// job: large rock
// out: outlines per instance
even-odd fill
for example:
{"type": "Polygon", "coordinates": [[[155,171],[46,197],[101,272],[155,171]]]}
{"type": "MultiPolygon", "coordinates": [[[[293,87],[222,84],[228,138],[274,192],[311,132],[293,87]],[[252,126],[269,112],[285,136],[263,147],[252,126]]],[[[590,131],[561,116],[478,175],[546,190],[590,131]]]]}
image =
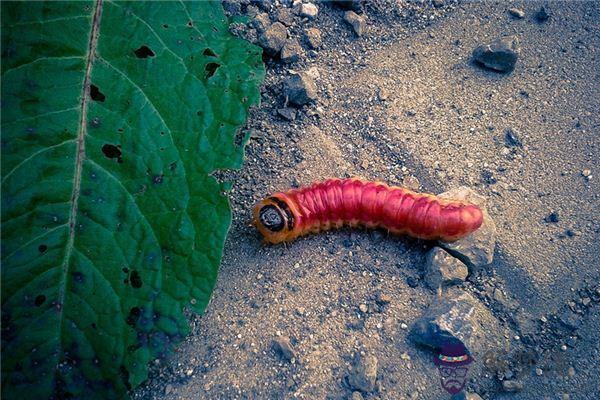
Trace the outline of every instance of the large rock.
{"type": "Polygon", "coordinates": [[[281,50],[285,43],[287,38],[287,30],[285,26],[279,22],[276,22],[267,29],[262,34],[259,39],[259,44],[265,51],[268,55],[273,56],[277,54],[281,50]]]}
{"type": "Polygon", "coordinates": [[[509,72],[513,71],[518,58],[519,51],[517,38],[513,36],[498,39],[491,43],[478,46],[473,52],[473,59],[479,64],[489,69],[500,72],[509,72]]]}
{"type": "Polygon", "coordinates": [[[460,187],[443,193],[438,196],[441,198],[466,201],[479,206],[483,212],[483,223],[480,228],[471,234],[459,240],[450,243],[446,242],[440,242],[440,245],[467,264],[470,268],[476,268],[490,264],[493,260],[496,241],[496,227],[494,222],[487,212],[485,205],[485,198],[479,195],[469,188],[465,187],[460,187]]]}
{"type": "Polygon", "coordinates": [[[436,303],[432,305],[420,319],[415,322],[411,329],[410,337],[415,343],[435,349],[441,349],[443,345],[459,341],[470,351],[473,346],[472,339],[475,328],[474,319],[475,309],[478,305],[478,301],[466,292],[458,294],[451,294],[439,299],[436,303]]]}
{"type": "Polygon", "coordinates": [[[317,99],[317,89],[312,77],[306,73],[298,73],[288,78],[285,82],[285,94],[289,103],[297,106],[301,106],[317,99]]]}
{"type": "Polygon", "coordinates": [[[370,392],[374,390],[377,377],[378,360],[375,356],[358,354],[355,358],[353,365],[352,370],[348,376],[348,382],[351,388],[365,392],[370,392]]]}
{"type": "Polygon", "coordinates": [[[426,258],[425,269],[425,281],[430,288],[436,290],[441,287],[454,285],[464,281],[468,275],[468,268],[463,262],[449,254],[448,252],[438,247],[435,247],[429,251],[426,258]]]}

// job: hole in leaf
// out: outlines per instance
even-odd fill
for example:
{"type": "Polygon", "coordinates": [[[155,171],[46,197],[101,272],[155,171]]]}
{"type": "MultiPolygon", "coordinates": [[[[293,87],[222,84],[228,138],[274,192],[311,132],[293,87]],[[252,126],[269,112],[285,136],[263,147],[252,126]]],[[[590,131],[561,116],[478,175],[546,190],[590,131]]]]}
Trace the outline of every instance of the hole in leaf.
{"type": "Polygon", "coordinates": [[[216,53],[209,48],[207,48],[203,51],[203,55],[205,56],[218,57],[216,53]]]}
{"type": "Polygon", "coordinates": [[[164,27],[162,28],[168,29],[169,26],[166,24],[161,25],[164,27]]]}
{"type": "Polygon", "coordinates": [[[130,270],[126,267],[123,267],[122,270],[124,273],[128,273],[129,271],[130,270]]]}
{"type": "Polygon", "coordinates": [[[146,45],[142,45],[141,47],[134,51],[135,55],[139,58],[143,58],[154,57],[155,53],[147,46],[146,45]]]}
{"type": "Polygon", "coordinates": [[[46,296],[42,294],[39,294],[35,299],[35,305],[39,307],[40,306],[46,301],[46,296]]]}
{"type": "Polygon", "coordinates": [[[156,184],[161,184],[163,181],[163,176],[162,174],[160,175],[156,175],[153,179],[153,183],[156,184]]]}
{"type": "Polygon", "coordinates": [[[119,163],[122,163],[122,153],[119,147],[121,147],[110,144],[104,144],[102,148],[103,153],[107,158],[112,159],[116,158],[119,163]]]}
{"type": "Polygon", "coordinates": [[[208,78],[212,77],[220,66],[220,64],[211,62],[206,65],[205,70],[208,74],[207,73],[207,78],[208,78]]]}
{"type": "Polygon", "coordinates": [[[102,102],[106,101],[105,100],[105,95],[102,93],[100,91],[98,87],[92,84],[90,86],[90,95],[92,99],[92,100],[102,102]]]}
{"type": "Polygon", "coordinates": [[[43,244],[42,244],[40,245],[39,245],[38,249],[40,253],[44,253],[47,249],[48,248],[47,245],[43,244]]]}
{"type": "Polygon", "coordinates": [[[193,26],[193,22],[192,21],[188,21],[187,25],[188,27],[192,27],[193,26]]]}
{"type": "Polygon", "coordinates": [[[131,286],[134,288],[141,288],[142,286],[142,281],[141,277],[138,272],[139,271],[133,270],[130,277],[131,286]]]}
{"type": "Polygon", "coordinates": [[[131,307],[129,314],[126,319],[126,323],[131,326],[134,327],[137,321],[141,315],[141,309],[138,307],[133,307],[132,309],[131,307]]]}

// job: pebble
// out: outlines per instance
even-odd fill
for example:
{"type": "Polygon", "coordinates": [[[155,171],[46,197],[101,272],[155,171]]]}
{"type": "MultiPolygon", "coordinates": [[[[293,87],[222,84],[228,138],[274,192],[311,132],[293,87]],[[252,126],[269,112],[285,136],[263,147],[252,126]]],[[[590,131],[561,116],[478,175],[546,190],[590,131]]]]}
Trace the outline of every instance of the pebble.
{"type": "Polygon", "coordinates": [[[401,329],[406,330],[408,327],[409,326],[405,323],[401,323],[400,325],[401,329]]]}
{"type": "Polygon", "coordinates": [[[420,183],[418,179],[418,178],[413,175],[408,175],[403,178],[403,180],[402,185],[407,188],[414,191],[418,191],[420,188],[420,183]]]}
{"type": "Polygon", "coordinates": [[[463,262],[449,254],[448,252],[438,247],[433,247],[426,256],[425,267],[425,281],[430,289],[436,290],[443,286],[449,286],[461,283],[468,277],[468,268],[463,262]]]}
{"type": "Polygon", "coordinates": [[[389,98],[389,94],[387,90],[384,88],[379,88],[378,95],[379,100],[381,101],[385,101],[389,98]]]}
{"type": "Polygon", "coordinates": [[[508,10],[509,14],[514,17],[518,19],[521,19],[525,17],[525,13],[521,9],[515,8],[514,7],[509,9],[508,10]]]}
{"type": "Polygon", "coordinates": [[[537,368],[536,367],[535,372],[537,376],[542,376],[543,374],[543,370],[541,368],[537,368]]]}
{"type": "Polygon", "coordinates": [[[297,115],[297,111],[294,108],[288,107],[284,108],[281,108],[277,110],[278,115],[279,115],[286,120],[290,121],[294,121],[295,120],[297,115]]]}
{"type": "Polygon", "coordinates": [[[276,351],[287,360],[290,361],[297,358],[296,353],[288,338],[284,337],[278,337],[273,341],[273,345],[276,351]]]}
{"type": "Polygon", "coordinates": [[[259,40],[259,44],[265,51],[268,55],[273,56],[277,54],[281,50],[285,43],[287,39],[287,30],[285,26],[279,22],[275,22],[260,36],[259,40]]]}
{"type": "Polygon", "coordinates": [[[507,392],[517,392],[522,390],[523,388],[523,384],[521,381],[515,380],[504,380],[502,383],[503,390],[507,392]]]}
{"type": "Polygon", "coordinates": [[[367,313],[368,312],[368,308],[366,304],[360,304],[359,307],[360,311],[364,313],[367,313]]]}
{"type": "Polygon", "coordinates": [[[297,39],[288,39],[285,43],[280,52],[280,57],[282,61],[287,63],[291,63],[299,61],[303,53],[303,50],[299,43],[297,39]]]}
{"type": "Polygon", "coordinates": [[[495,71],[508,73],[514,70],[518,57],[519,50],[518,45],[518,40],[514,35],[496,40],[489,44],[483,44],[474,49],[473,54],[473,59],[479,64],[487,68],[495,71]]]}
{"type": "Polygon", "coordinates": [[[392,300],[391,296],[387,294],[383,293],[380,292],[378,295],[376,302],[381,305],[389,304],[392,300]]]}
{"type": "Polygon", "coordinates": [[[315,19],[318,14],[318,7],[315,5],[311,3],[304,3],[299,6],[299,10],[298,12],[300,16],[305,17],[311,19],[315,19]]]}
{"type": "Polygon", "coordinates": [[[581,173],[583,177],[590,179],[591,179],[592,175],[592,171],[589,169],[583,169],[581,173]]]}
{"type": "Polygon", "coordinates": [[[317,99],[317,89],[312,77],[305,73],[298,73],[288,78],[285,82],[285,94],[289,102],[290,103],[297,106],[301,106],[317,99]]]}
{"type": "Polygon", "coordinates": [[[367,393],[374,390],[377,377],[378,359],[372,355],[364,355],[358,354],[354,360],[352,370],[348,377],[348,382],[351,388],[367,393]]]}
{"type": "Polygon", "coordinates": [[[363,35],[366,29],[366,18],[358,14],[353,11],[347,11],[344,15],[344,20],[352,27],[355,34],[359,37],[363,35]]]}
{"type": "Polygon", "coordinates": [[[308,44],[310,48],[314,49],[318,49],[321,46],[322,42],[322,35],[320,30],[316,28],[309,28],[305,30],[305,37],[308,44]]]}
{"type": "Polygon", "coordinates": [[[277,20],[288,27],[292,26],[294,23],[294,16],[290,9],[285,7],[283,7],[278,10],[277,19],[279,19],[277,20]]]}
{"type": "Polygon", "coordinates": [[[359,391],[355,391],[352,393],[351,400],[364,400],[364,398],[360,392],[359,391]]]}
{"type": "Polygon", "coordinates": [[[260,13],[256,15],[255,15],[251,23],[252,27],[254,27],[258,32],[262,33],[268,29],[271,24],[271,22],[268,14],[266,13],[260,13]]]}
{"type": "Polygon", "coordinates": [[[575,370],[573,366],[570,366],[568,369],[567,373],[569,377],[574,377],[575,375],[575,370]]]}

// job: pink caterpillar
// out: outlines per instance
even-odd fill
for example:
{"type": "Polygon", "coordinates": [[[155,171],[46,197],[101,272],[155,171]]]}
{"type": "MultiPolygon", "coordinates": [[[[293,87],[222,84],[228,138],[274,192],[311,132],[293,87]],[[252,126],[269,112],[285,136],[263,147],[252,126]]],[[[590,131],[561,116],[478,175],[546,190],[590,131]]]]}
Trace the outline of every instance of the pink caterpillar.
{"type": "Polygon", "coordinates": [[[483,222],[483,214],[478,206],[465,202],[442,199],[430,194],[417,193],[401,187],[389,186],[384,183],[352,179],[331,179],[302,188],[274,194],[258,203],[254,209],[254,224],[269,243],[277,243],[293,240],[300,236],[346,225],[353,226],[361,225],[371,228],[383,228],[395,234],[406,234],[420,239],[431,240],[454,241],[477,230],[483,222]]]}

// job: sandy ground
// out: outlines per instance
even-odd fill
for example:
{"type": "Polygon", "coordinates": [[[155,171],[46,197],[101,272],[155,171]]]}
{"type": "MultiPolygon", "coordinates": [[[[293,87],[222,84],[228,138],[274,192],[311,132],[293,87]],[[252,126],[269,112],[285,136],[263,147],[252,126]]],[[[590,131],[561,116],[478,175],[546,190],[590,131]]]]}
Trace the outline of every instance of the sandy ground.
{"type": "Polygon", "coordinates": [[[518,394],[503,393],[495,371],[476,361],[468,388],[486,399],[507,398],[532,399],[600,399],[598,383],[600,352],[598,300],[600,293],[599,191],[600,63],[600,2],[550,2],[551,20],[539,25],[532,18],[543,2],[516,3],[527,15],[522,21],[508,16],[506,3],[463,3],[420,26],[370,24],[366,37],[355,38],[341,20],[341,12],[323,5],[315,25],[324,32],[324,46],[318,55],[290,68],[272,64],[264,87],[263,108],[256,110],[248,124],[254,131],[243,170],[231,175],[234,221],[227,243],[218,283],[205,316],[192,318],[193,333],[171,358],[152,367],[151,379],[134,394],[136,399],[273,398],[346,399],[353,394],[345,379],[357,351],[375,355],[379,361],[377,391],[363,395],[368,399],[434,399],[450,397],[440,388],[430,354],[408,340],[408,328],[437,296],[422,283],[424,255],[431,244],[405,238],[389,237],[383,232],[341,230],[307,237],[285,246],[264,246],[249,222],[253,203],[272,192],[333,176],[358,176],[401,184],[409,175],[419,178],[421,190],[436,193],[464,184],[487,197],[489,211],[498,226],[498,241],[494,263],[475,273],[459,289],[472,294],[483,303],[476,359],[489,351],[510,355],[514,350],[533,348],[541,354],[538,364],[520,373],[525,388],[518,394]],[[319,101],[290,122],[275,116],[282,103],[280,78],[291,70],[307,70],[313,66],[318,70],[319,101]],[[472,48],[502,35],[517,35],[522,50],[514,73],[502,76],[471,65],[472,48]],[[279,336],[290,337],[298,357],[288,362],[273,350],[272,341],[279,336]],[[506,147],[505,129],[513,129],[524,146],[506,147]],[[566,328],[559,318],[571,311],[579,322],[574,329],[566,328]],[[544,221],[552,211],[559,215],[556,224],[544,221]],[[377,302],[383,293],[392,299],[388,305],[377,302]],[[581,175],[586,168],[592,171],[592,180],[581,175]]]}

